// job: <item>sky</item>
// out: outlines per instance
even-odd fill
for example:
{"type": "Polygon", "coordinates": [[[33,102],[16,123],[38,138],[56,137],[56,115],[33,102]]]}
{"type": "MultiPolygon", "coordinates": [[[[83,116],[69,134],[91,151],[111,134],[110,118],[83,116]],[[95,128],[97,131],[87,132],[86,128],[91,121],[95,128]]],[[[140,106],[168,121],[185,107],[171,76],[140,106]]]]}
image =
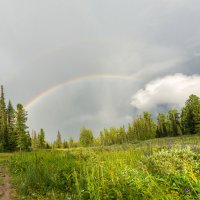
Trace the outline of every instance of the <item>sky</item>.
{"type": "Polygon", "coordinates": [[[7,102],[10,98],[14,104],[22,103],[28,112],[28,125],[30,131],[44,128],[47,140],[54,140],[59,129],[65,139],[71,137],[78,138],[80,128],[84,126],[92,129],[94,135],[98,135],[100,130],[106,127],[125,125],[132,121],[135,116],[146,110],[154,114],[160,111],[164,112],[169,108],[181,108],[190,94],[200,95],[200,28],[199,24],[200,14],[200,0],[194,0],[103,0],[99,1],[95,0],[29,0],[0,0],[0,84],[4,85],[7,102]]]}

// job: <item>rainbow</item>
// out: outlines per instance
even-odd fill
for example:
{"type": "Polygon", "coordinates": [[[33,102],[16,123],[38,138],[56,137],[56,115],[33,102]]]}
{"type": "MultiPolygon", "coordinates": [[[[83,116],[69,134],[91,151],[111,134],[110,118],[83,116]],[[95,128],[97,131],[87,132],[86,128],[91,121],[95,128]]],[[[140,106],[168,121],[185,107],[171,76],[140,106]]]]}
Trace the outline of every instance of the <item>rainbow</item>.
{"type": "Polygon", "coordinates": [[[79,81],[83,81],[93,79],[101,78],[118,79],[134,80],[138,80],[136,76],[125,74],[92,74],[88,75],[82,76],[67,80],[63,82],[56,85],[52,86],[38,95],[32,98],[29,102],[25,104],[25,109],[28,110],[33,106],[35,105],[44,98],[50,94],[54,92],[62,87],[67,85],[70,84],[75,83],[79,81]]]}

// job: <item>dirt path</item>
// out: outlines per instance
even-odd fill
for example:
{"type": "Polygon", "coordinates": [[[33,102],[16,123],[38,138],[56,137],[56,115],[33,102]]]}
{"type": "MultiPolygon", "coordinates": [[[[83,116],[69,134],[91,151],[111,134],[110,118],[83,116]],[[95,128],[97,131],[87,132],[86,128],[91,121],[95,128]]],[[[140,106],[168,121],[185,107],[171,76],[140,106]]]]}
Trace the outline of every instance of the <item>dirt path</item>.
{"type": "Polygon", "coordinates": [[[9,182],[9,177],[7,173],[6,173],[4,168],[1,164],[0,167],[0,175],[2,178],[2,183],[0,185],[0,200],[15,200],[13,199],[15,198],[11,197],[11,193],[12,191],[11,186],[9,182]]]}

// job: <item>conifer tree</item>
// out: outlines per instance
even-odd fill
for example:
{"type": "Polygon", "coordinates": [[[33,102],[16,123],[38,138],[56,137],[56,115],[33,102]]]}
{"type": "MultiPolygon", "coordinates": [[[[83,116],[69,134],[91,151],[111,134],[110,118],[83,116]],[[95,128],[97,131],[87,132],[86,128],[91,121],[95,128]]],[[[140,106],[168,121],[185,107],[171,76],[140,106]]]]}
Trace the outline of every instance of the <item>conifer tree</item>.
{"type": "Polygon", "coordinates": [[[38,147],[42,149],[45,148],[45,133],[43,129],[41,128],[39,133],[38,134],[38,147]]]}
{"type": "Polygon", "coordinates": [[[1,87],[1,91],[0,102],[0,150],[2,151],[6,148],[8,144],[8,140],[7,125],[6,108],[4,93],[4,89],[2,85],[1,87]]]}
{"type": "Polygon", "coordinates": [[[28,136],[27,131],[26,131],[28,127],[26,125],[27,117],[27,113],[23,107],[22,104],[17,104],[16,116],[16,120],[15,129],[17,141],[16,140],[17,144],[17,148],[21,151],[22,150],[26,150],[27,148],[28,136]]]}
{"type": "Polygon", "coordinates": [[[34,149],[38,148],[38,139],[36,131],[32,131],[32,135],[31,144],[32,148],[34,149]]]}
{"type": "Polygon", "coordinates": [[[16,140],[17,140],[15,132],[15,111],[12,105],[11,101],[9,101],[7,108],[7,125],[8,141],[8,148],[6,149],[12,150],[16,150],[17,144],[16,140]]]}
{"type": "Polygon", "coordinates": [[[62,141],[60,132],[58,131],[55,143],[55,147],[58,148],[62,148],[62,141]]]}
{"type": "Polygon", "coordinates": [[[27,132],[26,138],[25,149],[30,151],[31,149],[31,143],[32,145],[31,137],[29,132],[27,132]]]}

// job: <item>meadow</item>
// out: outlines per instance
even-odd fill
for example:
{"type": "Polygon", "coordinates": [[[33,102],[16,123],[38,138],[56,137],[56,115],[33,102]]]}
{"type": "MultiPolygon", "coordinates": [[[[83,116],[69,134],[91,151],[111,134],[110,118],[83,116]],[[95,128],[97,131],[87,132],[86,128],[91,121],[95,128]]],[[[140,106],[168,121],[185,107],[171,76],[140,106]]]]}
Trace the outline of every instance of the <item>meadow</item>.
{"type": "Polygon", "coordinates": [[[96,200],[105,199],[128,199],[132,200],[153,199],[182,199],[200,199],[200,135],[187,136],[172,138],[165,138],[149,140],[132,144],[113,145],[106,147],[101,147],[79,148],[63,150],[40,150],[29,152],[15,153],[4,162],[8,167],[12,181],[13,187],[16,188],[18,199],[25,199],[29,200],[34,199],[50,199],[54,200],[75,199],[81,199],[85,200],[92,199],[96,200]]]}

